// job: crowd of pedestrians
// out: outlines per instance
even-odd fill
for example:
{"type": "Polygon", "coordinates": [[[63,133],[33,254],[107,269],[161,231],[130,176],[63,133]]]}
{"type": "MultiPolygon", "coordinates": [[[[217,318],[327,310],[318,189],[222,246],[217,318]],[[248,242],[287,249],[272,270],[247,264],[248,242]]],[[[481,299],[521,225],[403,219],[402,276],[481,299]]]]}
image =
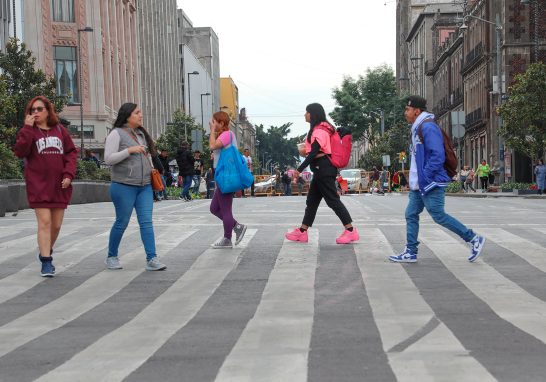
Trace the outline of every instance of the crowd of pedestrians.
{"type": "MultiPolygon", "coordinates": [[[[167,198],[166,188],[173,182],[166,149],[157,154],[153,140],[142,124],[143,116],[137,104],[127,103],[121,106],[112,130],[106,139],[104,159],[111,171],[110,193],[116,217],[110,232],[107,258],[104,264],[110,269],[123,269],[118,257],[119,245],[135,209],[146,256],[145,269],[153,271],[166,269],[166,265],[160,262],[156,253],[154,229],[152,220],[153,201],[167,198]],[[165,190],[153,192],[151,178],[153,168],[159,172],[165,190]]],[[[41,275],[47,277],[54,276],[53,251],[72,192],[71,182],[75,178],[77,151],[66,129],[60,125],[51,103],[44,97],[36,97],[27,105],[25,123],[19,133],[14,150],[18,158],[25,158],[26,189],[30,207],[34,209],[38,224],[38,258],[42,266],[41,275]]],[[[481,253],[486,240],[444,212],[446,184],[451,180],[444,167],[445,156],[443,136],[431,113],[427,111],[425,98],[409,96],[404,116],[412,124],[411,161],[408,182],[402,172],[394,173],[392,187],[409,185],[409,203],[406,209],[406,247],[400,255],[390,256],[390,260],[396,262],[417,262],[418,248],[419,216],[425,207],[435,222],[457,234],[467,243],[471,251],[470,262],[474,261],[481,253]]],[[[335,130],[321,105],[315,103],[307,106],[305,116],[309,129],[305,143],[306,157],[290,178],[287,167],[281,172],[277,167],[273,176],[275,193],[291,195],[293,179],[302,196],[304,182],[301,174],[308,165],[313,173],[306,199],[306,206],[301,225],[285,235],[287,240],[302,242],[308,242],[308,229],[313,225],[319,205],[323,199],[341,221],[345,229],[336,240],[339,245],[359,241],[359,235],[352,223],[352,217],[341,200],[336,185],[337,170],[331,162],[332,149],[330,138],[335,130]]],[[[210,126],[209,144],[212,166],[203,174],[204,166],[199,150],[192,154],[185,140],[177,149],[176,160],[183,189],[180,200],[191,201],[190,186],[195,181],[194,194],[199,191],[202,176],[206,180],[207,198],[212,198],[209,211],[223,222],[223,237],[210,246],[216,249],[232,248],[240,243],[248,228],[233,217],[233,193],[222,190],[215,181],[215,175],[224,175],[224,167],[216,168],[224,149],[237,148],[237,140],[229,128],[230,116],[222,111],[214,114],[210,126]]],[[[383,194],[390,179],[384,166],[380,171],[375,167],[371,178],[383,194]]],[[[476,171],[482,190],[486,190],[491,169],[484,159],[476,171]]],[[[472,182],[474,173],[467,165],[458,174],[466,190],[473,189],[472,182]]],[[[535,169],[540,194],[545,189],[546,167],[541,160],[535,169]]],[[[249,151],[245,149],[243,157],[249,171],[254,170],[249,151]]],[[[89,150],[84,160],[99,162],[89,150]]],[[[253,182],[250,195],[254,196],[253,182]]]]}

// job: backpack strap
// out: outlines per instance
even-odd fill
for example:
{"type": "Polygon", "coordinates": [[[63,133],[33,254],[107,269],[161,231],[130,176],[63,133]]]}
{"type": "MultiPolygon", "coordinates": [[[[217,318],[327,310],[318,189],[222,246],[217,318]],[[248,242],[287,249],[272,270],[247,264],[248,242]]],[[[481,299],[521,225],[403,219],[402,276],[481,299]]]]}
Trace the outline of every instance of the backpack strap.
{"type": "Polygon", "coordinates": [[[431,122],[435,123],[434,120],[430,119],[425,119],[427,120],[422,121],[418,128],[418,136],[422,144],[426,147],[422,134],[422,125],[426,122],[431,122]]]}

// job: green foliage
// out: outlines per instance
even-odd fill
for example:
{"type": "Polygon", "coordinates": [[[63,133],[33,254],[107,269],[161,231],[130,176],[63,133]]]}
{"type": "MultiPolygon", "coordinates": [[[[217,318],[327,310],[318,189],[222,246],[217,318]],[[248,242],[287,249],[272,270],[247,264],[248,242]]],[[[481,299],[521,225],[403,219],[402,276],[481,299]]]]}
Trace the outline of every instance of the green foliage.
{"type": "MultiPolygon", "coordinates": [[[[257,134],[256,139],[260,141],[258,156],[259,159],[255,162],[255,169],[259,168],[258,167],[257,163],[262,161],[264,153],[267,152],[272,158],[272,162],[278,162],[280,168],[287,166],[294,168],[300,163],[299,158],[299,153],[297,148],[297,144],[300,140],[298,137],[288,138],[287,137],[290,132],[290,127],[293,123],[286,123],[279,127],[275,126],[271,126],[266,131],[263,125],[255,125],[256,133],[257,134]]],[[[262,162],[262,166],[266,165],[262,162]]]]}
{"type": "Polygon", "coordinates": [[[462,182],[448,182],[445,191],[447,193],[455,193],[460,192],[462,188],[461,183],[462,182]]]}
{"type": "Polygon", "coordinates": [[[23,161],[15,156],[12,150],[7,147],[5,143],[0,143],[0,179],[23,179],[23,161]]]}
{"type": "Polygon", "coordinates": [[[332,92],[332,96],[337,105],[329,115],[337,125],[349,128],[353,131],[353,140],[366,140],[372,143],[377,139],[381,131],[381,126],[378,108],[384,109],[385,119],[385,132],[390,129],[394,121],[394,107],[396,103],[396,121],[403,121],[406,94],[390,96],[386,93],[396,94],[396,80],[394,70],[388,65],[384,64],[373,69],[368,68],[364,76],[360,75],[356,80],[349,76],[345,76],[340,88],[336,87],[332,92]]]}
{"type": "Polygon", "coordinates": [[[390,155],[391,166],[387,169],[392,172],[402,170],[402,164],[399,163],[399,158],[398,153],[402,152],[406,152],[407,161],[404,166],[407,171],[410,167],[409,158],[409,144],[410,128],[405,120],[397,122],[396,126],[391,129],[382,137],[378,137],[375,142],[375,145],[369,148],[361,158],[359,161],[359,167],[371,171],[375,165],[379,170],[383,164],[383,155],[390,155]]]}
{"type": "MultiPolygon", "coordinates": [[[[174,112],[172,122],[180,124],[184,123],[188,123],[186,128],[187,134],[187,140],[190,150],[192,145],[191,134],[191,130],[199,130],[203,131],[203,150],[201,150],[200,158],[203,162],[204,172],[210,167],[212,167],[211,156],[211,152],[209,146],[209,142],[207,137],[205,137],[206,131],[201,125],[195,122],[195,118],[188,115],[178,107],[174,112]]],[[[165,133],[161,134],[156,141],[156,147],[159,153],[163,150],[167,150],[167,156],[170,162],[175,159],[177,150],[180,145],[178,144],[186,140],[184,126],[168,125],[166,128],[165,133]]]]}
{"type": "Polygon", "coordinates": [[[111,181],[111,174],[109,170],[103,168],[99,169],[94,161],[82,161],[81,159],[77,159],[76,179],[95,180],[111,181]]]}
{"type": "Polygon", "coordinates": [[[499,114],[503,119],[503,123],[502,128],[496,133],[502,136],[506,145],[518,152],[532,158],[533,164],[537,163],[539,158],[543,158],[546,147],[546,98],[544,94],[546,79],[546,64],[541,63],[537,64],[531,64],[525,74],[515,76],[516,84],[509,88],[510,98],[499,110],[499,114]]]}
{"type": "MultiPolygon", "coordinates": [[[[171,196],[174,197],[179,198],[181,195],[183,191],[183,188],[177,187],[167,187],[167,194],[170,198],[171,196]]],[[[198,193],[199,194],[194,194],[190,188],[190,195],[191,195],[193,199],[203,199],[203,197],[198,193]]]]}
{"type": "Polygon", "coordinates": [[[5,82],[0,81],[0,142],[7,142],[11,143],[15,141],[17,132],[17,129],[13,127],[8,125],[7,120],[7,116],[15,113],[15,97],[8,94],[7,90],[7,86],[5,82]]]}
{"type": "Polygon", "coordinates": [[[536,184],[534,183],[517,183],[514,182],[510,183],[505,183],[501,184],[500,188],[503,189],[519,189],[523,190],[526,189],[530,189],[531,186],[536,186],[536,184]]]}
{"type": "MultiPolygon", "coordinates": [[[[36,58],[32,56],[32,52],[26,49],[26,43],[19,44],[19,39],[12,38],[6,45],[6,53],[0,51],[0,82],[5,85],[5,92],[0,91],[0,105],[9,102],[10,106],[4,110],[5,115],[0,115],[1,118],[0,123],[8,128],[14,128],[18,131],[23,125],[25,117],[25,109],[30,100],[37,96],[42,95],[52,102],[55,108],[55,113],[60,113],[69,101],[54,92],[58,82],[52,77],[48,77],[41,69],[35,70],[35,64],[36,58]]],[[[5,135],[6,141],[9,145],[15,145],[15,137],[14,130],[5,135]]]]}

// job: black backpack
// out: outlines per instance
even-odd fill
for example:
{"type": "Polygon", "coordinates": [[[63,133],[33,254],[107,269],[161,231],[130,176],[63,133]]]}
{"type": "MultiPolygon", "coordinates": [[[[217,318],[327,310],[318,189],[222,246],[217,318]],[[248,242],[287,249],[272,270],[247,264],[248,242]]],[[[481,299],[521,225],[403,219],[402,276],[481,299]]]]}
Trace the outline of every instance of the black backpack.
{"type": "Polygon", "coordinates": [[[286,172],[283,172],[283,174],[281,178],[283,183],[290,183],[289,178],[286,172]]]}

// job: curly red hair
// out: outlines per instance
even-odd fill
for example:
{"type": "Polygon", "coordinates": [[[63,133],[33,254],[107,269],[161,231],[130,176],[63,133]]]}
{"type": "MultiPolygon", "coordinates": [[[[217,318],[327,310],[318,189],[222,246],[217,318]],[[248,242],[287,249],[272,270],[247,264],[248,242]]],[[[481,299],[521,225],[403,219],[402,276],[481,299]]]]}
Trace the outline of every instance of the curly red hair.
{"type": "Polygon", "coordinates": [[[230,129],[230,118],[228,114],[226,112],[222,111],[217,111],[219,112],[214,113],[213,118],[215,120],[219,123],[223,123],[223,127],[222,132],[231,130],[230,129]]]}
{"type": "Polygon", "coordinates": [[[46,97],[42,96],[38,96],[34,98],[33,98],[28,104],[26,108],[26,115],[30,115],[30,110],[35,102],[37,101],[41,101],[45,106],[49,114],[47,120],[47,124],[49,127],[53,127],[59,124],[59,120],[55,113],[53,105],[46,97]]]}

